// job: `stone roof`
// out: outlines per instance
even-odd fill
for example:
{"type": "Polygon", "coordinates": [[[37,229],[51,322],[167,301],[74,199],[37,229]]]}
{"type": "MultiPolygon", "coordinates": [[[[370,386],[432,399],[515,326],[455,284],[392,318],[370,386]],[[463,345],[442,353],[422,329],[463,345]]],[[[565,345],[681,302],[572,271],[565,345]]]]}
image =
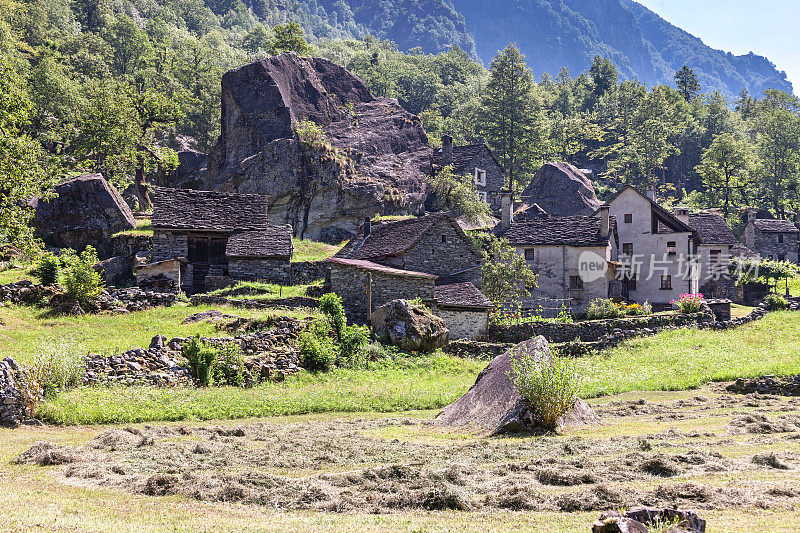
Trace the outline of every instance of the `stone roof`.
{"type": "Polygon", "coordinates": [[[361,233],[346,244],[334,257],[365,260],[373,260],[402,254],[418,242],[420,238],[440,221],[448,221],[462,237],[464,241],[473,251],[477,257],[481,257],[471,240],[460,226],[448,213],[437,213],[424,216],[382,224],[372,225],[370,233],[367,237],[363,237],[363,226],[361,233]]]}
{"type": "MultiPolygon", "coordinates": [[[[496,158],[492,150],[484,143],[457,146],[452,146],[452,160],[451,164],[455,173],[462,174],[468,170],[467,165],[483,153],[488,153],[503,174],[504,172],[503,167],[496,158]]],[[[442,149],[434,150],[433,157],[433,164],[440,168],[449,164],[444,161],[442,149]]]]}
{"type": "Polygon", "coordinates": [[[755,227],[763,232],[782,233],[796,233],[800,232],[793,222],[787,220],[769,219],[756,219],[754,222],[755,227]]]}
{"type": "Polygon", "coordinates": [[[267,216],[268,198],[258,195],[225,193],[214,191],[204,191],[185,189],[174,189],[155,187],[151,191],[154,208],[152,219],[153,228],[200,231],[229,232],[240,230],[257,230],[266,229],[269,225],[267,216]]]}
{"type": "Polygon", "coordinates": [[[607,246],[612,234],[616,233],[616,222],[614,217],[610,217],[612,227],[609,236],[601,237],[601,219],[597,217],[581,216],[560,217],[546,216],[540,216],[512,222],[511,226],[502,234],[513,246],[563,245],[577,247],[588,247],[607,246]]]}
{"type": "Polygon", "coordinates": [[[435,286],[435,300],[438,305],[445,307],[464,307],[486,309],[492,308],[493,305],[476,286],[468,282],[435,286]]]}
{"type": "Polygon", "coordinates": [[[739,243],[731,247],[728,254],[732,257],[747,259],[760,257],[758,255],[743,244],[739,243]]]}
{"type": "Polygon", "coordinates": [[[265,258],[271,257],[280,258],[291,258],[293,253],[292,230],[291,225],[273,225],[265,229],[236,232],[229,237],[225,253],[229,257],[242,257],[265,258]]]}
{"type": "Polygon", "coordinates": [[[738,240],[733,234],[724,217],[715,213],[698,213],[689,215],[689,226],[697,232],[701,244],[714,245],[738,244],[738,240]]]}
{"type": "Polygon", "coordinates": [[[370,261],[334,257],[327,259],[327,262],[357,268],[363,270],[378,272],[394,276],[410,277],[436,279],[436,275],[425,273],[394,268],[378,264],[370,261]]]}

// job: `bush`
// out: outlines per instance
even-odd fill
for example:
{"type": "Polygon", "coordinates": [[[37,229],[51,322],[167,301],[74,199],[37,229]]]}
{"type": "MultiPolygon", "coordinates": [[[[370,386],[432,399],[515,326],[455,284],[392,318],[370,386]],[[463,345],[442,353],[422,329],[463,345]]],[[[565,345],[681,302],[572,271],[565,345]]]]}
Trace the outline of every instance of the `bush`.
{"type": "Polygon", "coordinates": [[[593,320],[615,318],[622,316],[622,308],[611,300],[612,299],[595,299],[591,301],[586,313],[588,319],[593,320]]]}
{"type": "Polygon", "coordinates": [[[41,388],[46,395],[51,396],[59,391],[78,386],[82,383],[85,372],[85,354],[76,348],[75,344],[70,339],[60,339],[54,342],[42,342],[37,350],[33,355],[33,360],[29,367],[29,375],[41,388]]]}
{"type": "Polygon", "coordinates": [[[183,356],[186,358],[194,379],[197,384],[204,387],[208,387],[212,383],[214,367],[218,353],[214,350],[204,346],[199,337],[195,337],[188,345],[183,348],[183,356]]]}
{"type": "Polygon", "coordinates": [[[370,333],[367,327],[354,325],[345,327],[340,341],[339,354],[337,361],[337,366],[353,369],[362,368],[366,365],[368,358],[367,348],[370,342],[370,333]]]}
{"type": "Polygon", "coordinates": [[[61,262],[59,258],[53,254],[46,252],[40,256],[34,269],[33,273],[42,285],[54,285],[58,280],[61,268],[61,262]]]}
{"type": "Polygon", "coordinates": [[[324,131],[321,127],[312,121],[308,120],[298,122],[294,127],[300,141],[314,148],[322,148],[329,142],[324,131]]]}
{"type": "Polygon", "coordinates": [[[633,316],[647,316],[652,314],[652,306],[649,302],[645,302],[645,303],[641,305],[637,303],[629,304],[624,306],[623,311],[626,315],[633,316]]]}
{"type": "Polygon", "coordinates": [[[677,305],[681,313],[688,314],[697,313],[702,310],[703,300],[703,295],[699,293],[695,294],[687,294],[689,293],[681,295],[679,300],[672,300],[671,303],[677,305]]]}
{"type": "Polygon", "coordinates": [[[224,346],[218,350],[213,350],[215,354],[212,373],[213,377],[213,385],[220,386],[226,385],[239,387],[244,386],[244,371],[243,356],[241,348],[236,344],[231,343],[224,346]]]}
{"type": "Polygon", "coordinates": [[[523,352],[518,359],[513,357],[511,361],[512,372],[510,376],[518,393],[524,398],[538,415],[545,426],[550,429],[556,429],[558,418],[569,411],[578,397],[581,379],[573,360],[565,358],[550,358],[540,361],[531,352],[523,352]]]}
{"type": "Polygon", "coordinates": [[[87,246],[85,250],[79,255],[69,248],[62,255],[63,268],[62,273],[62,281],[67,291],[68,296],[82,303],[87,302],[99,294],[102,286],[102,279],[100,275],[94,268],[98,261],[98,257],[93,247],[87,246]]]}
{"type": "Polygon", "coordinates": [[[320,298],[320,303],[319,310],[327,319],[336,336],[341,339],[346,325],[346,321],[345,312],[339,296],[333,293],[327,293],[320,298]]]}
{"type": "Polygon", "coordinates": [[[764,301],[766,304],[768,309],[773,310],[779,310],[786,309],[787,305],[787,301],[782,295],[772,293],[767,296],[764,301]]]}
{"type": "Polygon", "coordinates": [[[332,334],[330,326],[326,321],[316,320],[307,326],[305,330],[301,333],[298,339],[301,356],[301,363],[304,368],[312,372],[326,372],[332,369],[339,356],[339,349],[332,334]]]}

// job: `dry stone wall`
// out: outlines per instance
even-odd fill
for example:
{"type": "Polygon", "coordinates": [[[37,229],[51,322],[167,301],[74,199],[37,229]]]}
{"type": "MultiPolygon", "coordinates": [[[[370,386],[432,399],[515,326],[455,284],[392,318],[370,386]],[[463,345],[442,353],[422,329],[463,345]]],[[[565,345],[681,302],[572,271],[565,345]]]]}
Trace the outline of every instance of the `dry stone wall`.
{"type": "Polygon", "coordinates": [[[32,414],[29,410],[29,399],[31,395],[37,396],[41,393],[33,387],[26,371],[10,357],[0,361],[0,426],[15,426],[29,421],[32,414]]]}
{"type": "Polygon", "coordinates": [[[230,258],[228,266],[228,275],[233,280],[241,280],[254,281],[258,280],[281,284],[287,284],[291,282],[291,264],[288,259],[266,259],[244,258],[230,258]]]}

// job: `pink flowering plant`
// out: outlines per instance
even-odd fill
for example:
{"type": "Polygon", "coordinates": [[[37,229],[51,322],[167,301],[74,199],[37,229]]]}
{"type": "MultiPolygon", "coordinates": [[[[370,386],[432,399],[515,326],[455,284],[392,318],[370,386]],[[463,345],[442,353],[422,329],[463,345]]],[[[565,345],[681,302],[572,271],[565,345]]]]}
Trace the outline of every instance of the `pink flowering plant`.
{"type": "Polygon", "coordinates": [[[677,305],[681,313],[687,314],[696,313],[701,311],[704,298],[702,294],[698,293],[694,294],[688,293],[681,295],[679,300],[672,300],[671,303],[677,305]]]}

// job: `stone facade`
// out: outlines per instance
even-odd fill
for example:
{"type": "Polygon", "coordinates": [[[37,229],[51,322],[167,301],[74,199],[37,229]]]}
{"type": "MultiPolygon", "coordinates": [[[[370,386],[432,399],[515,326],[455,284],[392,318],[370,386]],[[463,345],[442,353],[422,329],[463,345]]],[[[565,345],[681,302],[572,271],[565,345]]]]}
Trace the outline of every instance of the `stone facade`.
{"type": "Polygon", "coordinates": [[[128,235],[123,234],[111,237],[111,256],[120,256],[131,257],[141,253],[150,253],[153,245],[153,237],[146,235],[128,235]]]}
{"type": "Polygon", "coordinates": [[[157,262],[180,257],[188,258],[188,234],[184,233],[160,230],[155,230],[153,235],[152,252],[152,261],[157,262]]]}
{"type": "Polygon", "coordinates": [[[397,299],[412,300],[416,298],[433,299],[435,277],[411,273],[399,274],[366,269],[354,266],[331,262],[330,267],[330,282],[331,290],[340,297],[349,319],[361,323],[366,323],[368,316],[367,308],[369,287],[371,278],[371,304],[370,313],[380,306],[397,299]]]}
{"type": "Polygon", "coordinates": [[[136,267],[136,277],[137,285],[141,288],[153,290],[157,289],[162,292],[177,292],[181,289],[182,285],[187,283],[182,276],[182,271],[186,272],[188,265],[177,259],[168,259],[157,262],[139,266],[136,267]]]}
{"type": "Polygon", "coordinates": [[[454,146],[452,138],[446,135],[442,137],[442,147],[434,152],[434,172],[438,169],[447,165],[452,165],[454,174],[462,176],[474,183],[479,195],[496,212],[500,211],[501,205],[500,192],[505,188],[505,172],[489,147],[484,144],[477,144],[461,146],[454,146]]]}
{"type": "Polygon", "coordinates": [[[478,340],[482,339],[487,335],[489,324],[489,310],[451,308],[435,305],[432,310],[434,314],[438,316],[444,320],[449,331],[451,340],[459,340],[463,339],[472,340],[478,340]]]}
{"type": "Polygon", "coordinates": [[[249,258],[230,258],[228,265],[228,272],[231,279],[253,281],[259,280],[273,283],[288,284],[291,282],[291,263],[285,259],[249,258]]]}
{"type": "Polygon", "coordinates": [[[298,262],[292,262],[290,266],[292,284],[303,284],[326,279],[328,273],[329,267],[328,263],[324,261],[302,261],[298,262]]]}
{"type": "Polygon", "coordinates": [[[749,219],[742,236],[742,243],[763,258],[767,259],[782,260],[798,263],[798,251],[799,247],[798,238],[800,234],[794,226],[787,221],[774,221],[777,230],[781,229],[789,231],[772,231],[769,227],[773,221],[765,219],[749,219]]]}
{"type": "Polygon", "coordinates": [[[407,270],[427,273],[449,278],[454,281],[470,282],[480,289],[481,283],[481,262],[470,245],[446,218],[442,217],[429,231],[425,232],[417,242],[403,253],[396,257],[389,258],[382,262],[390,266],[407,270]]]}

